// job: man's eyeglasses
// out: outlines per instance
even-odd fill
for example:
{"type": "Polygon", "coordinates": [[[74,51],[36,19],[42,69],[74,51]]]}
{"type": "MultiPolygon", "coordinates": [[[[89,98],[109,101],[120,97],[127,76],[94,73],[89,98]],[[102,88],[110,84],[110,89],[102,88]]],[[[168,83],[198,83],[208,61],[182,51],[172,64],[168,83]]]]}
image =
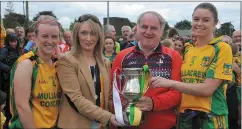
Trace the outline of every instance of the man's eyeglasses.
{"type": "Polygon", "coordinates": [[[89,19],[98,24],[101,26],[101,24],[99,20],[96,16],[90,14],[86,14],[81,16],[80,16],[78,20],[78,22],[83,22],[89,20],[89,19]]]}

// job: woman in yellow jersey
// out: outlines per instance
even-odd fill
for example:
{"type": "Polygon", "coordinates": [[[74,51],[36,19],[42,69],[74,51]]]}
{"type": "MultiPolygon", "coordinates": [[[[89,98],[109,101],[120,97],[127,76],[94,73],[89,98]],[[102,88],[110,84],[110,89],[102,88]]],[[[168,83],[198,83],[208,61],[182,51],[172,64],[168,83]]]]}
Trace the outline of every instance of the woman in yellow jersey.
{"type": "Polygon", "coordinates": [[[109,76],[110,65],[109,61],[103,57],[104,36],[102,32],[102,28],[101,24],[99,20],[96,16],[90,14],[86,14],[79,17],[78,21],[74,24],[73,39],[73,46],[70,52],[65,56],[58,61],[57,66],[57,72],[60,83],[63,93],[63,102],[61,103],[58,122],[58,128],[84,128],[86,129],[97,128],[108,125],[109,122],[115,125],[115,126],[119,125],[116,120],[114,115],[108,111],[108,103],[110,83],[110,74],[109,76]]]}
{"type": "Polygon", "coordinates": [[[54,19],[47,19],[43,20],[39,19],[35,26],[35,32],[36,34],[35,41],[37,48],[22,56],[17,60],[13,67],[11,71],[10,94],[10,109],[12,116],[10,123],[9,128],[51,128],[55,127],[58,115],[58,111],[61,94],[60,89],[57,78],[55,67],[55,62],[53,62],[51,57],[55,50],[57,45],[60,40],[60,24],[54,19]]]}
{"type": "Polygon", "coordinates": [[[115,39],[112,37],[107,37],[106,35],[104,42],[104,49],[103,53],[104,57],[105,57],[112,63],[114,59],[117,54],[115,51],[115,39]]]}
{"type": "Polygon", "coordinates": [[[180,112],[177,127],[178,125],[178,129],[224,129],[228,128],[228,112],[226,100],[226,90],[228,82],[232,80],[232,52],[230,46],[226,43],[221,41],[221,37],[217,38],[213,38],[213,31],[218,21],[218,16],[216,7],[210,3],[200,3],[194,10],[192,17],[192,28],[193,34],[197,37],[197,41],[194,46],[185,51],[181,74],[182,82],[179,82],[159,77],[155,77],[151,79],[150,84],[153,87],[170,87],[182,92],[182,100],[179,108],[180,112]]]}

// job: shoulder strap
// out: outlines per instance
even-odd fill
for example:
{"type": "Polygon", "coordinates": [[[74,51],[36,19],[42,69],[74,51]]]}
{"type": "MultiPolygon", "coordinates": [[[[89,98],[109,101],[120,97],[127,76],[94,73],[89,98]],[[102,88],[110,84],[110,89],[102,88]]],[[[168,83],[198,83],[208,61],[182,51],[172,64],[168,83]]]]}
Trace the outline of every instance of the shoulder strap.
{"type": "Polygon", "coordinates": [[[189,48],[194,46],[193,45],[191,42],[188,42],[184,44],[184,51],[182,55],[182,59],[184,59],[185,54],[191,49],[189,48]]]}
{"type": "Polygon", "coordinates": [[[33,65],[32,81],[31,90],[32,91],[33,91],[36,81],[38,71],[38,67],[39,61],[38,62],[38,57],[35,53],[35,55],[30,57],[29,59],[30,59],[33,65]]]}
{"type": "MultiPolygon", "coordinates": [[[[38,55],[36,54],[37,48],[35,48],[35,49],[24,55],[23,58],[28,59],[32,62],[33,70],[32,76],[32,80],[31,91],[33,91],[33,90],[35,86],[37,76],[38,70],[38,66],[40,63],[39,58],[38,60],[38,55]],[[25,56],[26,55],[28,56],[25,56]]],[[[31,94],[32,97],[32,92],[31,94]]]]}
{"type": "Polygon", "coordinates": [[[220,50],[217,44],[221,42],[218,42],[214,44],[211,44],[214,48],[215,53],[213,58],[212,61],[212,62],[216,62],[218,58],[217,58],[219,53],[219,49],[220,50]]]}

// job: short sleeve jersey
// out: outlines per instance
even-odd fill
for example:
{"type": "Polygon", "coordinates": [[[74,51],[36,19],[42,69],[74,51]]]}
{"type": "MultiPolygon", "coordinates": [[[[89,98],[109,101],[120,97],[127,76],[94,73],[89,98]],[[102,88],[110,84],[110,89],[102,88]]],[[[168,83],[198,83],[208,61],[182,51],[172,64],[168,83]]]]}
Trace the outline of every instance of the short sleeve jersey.
{"type": "Polygon", "coordinates": [[[12,116],[11,120],[10,121],[10,129],[13,128],[23,128],[19,116],[16,106],[14,98],[14,85],[12,82],[14,78],[14,74],[18,64],[23,61],[23,60],[32,58],[33,57],[37,57],[35,58],[37,59],[32,61],[33,65],[33,69],[32,82],[31,91],[32,89],[31,96],[29,101],[29,105],[31,109],[33,114],[34,122],[36,128],[52,128],[56,125],[58,114],[59,105],[61,96],[61,91],[57,77],[56,73],[55,64],[55,62],[53,66],[49,66],[42,61],[33,51],[31,51],[20,57],[14,65],[11,71],[10,96],[10,109],[12,116]]]}
{"type": "Polygon", "coordinates": [[[223,81],[213,94],[212,96],[206,97],[202,97],[185,94],[182,94],[182,99],[180,107],[180,112],[184,112],[184,110],[189,109],[202,111],[213,114],[218,115],[224,115],[228,114],[227,108],[226,97],[226,92],[228,81],[232,81],[232,51],[229,45],[221,41],[221,37],[214,39],[208,44],[202,47],[198,48],[195,43],[194,47],[190,47],[185,53],[183,62],[182,67],[182,81],[186,83],[203,83],[206,78],[221,79],[223,81]]]}

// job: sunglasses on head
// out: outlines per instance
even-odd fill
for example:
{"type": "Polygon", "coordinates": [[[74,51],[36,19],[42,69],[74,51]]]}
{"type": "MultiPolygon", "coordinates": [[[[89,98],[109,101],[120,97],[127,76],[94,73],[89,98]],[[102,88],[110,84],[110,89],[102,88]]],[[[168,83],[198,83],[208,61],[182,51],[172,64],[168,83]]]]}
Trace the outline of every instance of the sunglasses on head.
{"type": "Polygon", "coordinates": [[[85,14],[87,15],[83,15],[79,17],[78,22],[80,22],[80,23],[85,21],[89,20],[89,19],[98,24],[101,26],[101,24],[99,20],[96,16],[89,14],[85,14]]]}
{"type": "Polygon", "coordinates": [[[12,37],[16,37],[18,36],[14,33],[15,34],[8,34],[12,37]]]}

